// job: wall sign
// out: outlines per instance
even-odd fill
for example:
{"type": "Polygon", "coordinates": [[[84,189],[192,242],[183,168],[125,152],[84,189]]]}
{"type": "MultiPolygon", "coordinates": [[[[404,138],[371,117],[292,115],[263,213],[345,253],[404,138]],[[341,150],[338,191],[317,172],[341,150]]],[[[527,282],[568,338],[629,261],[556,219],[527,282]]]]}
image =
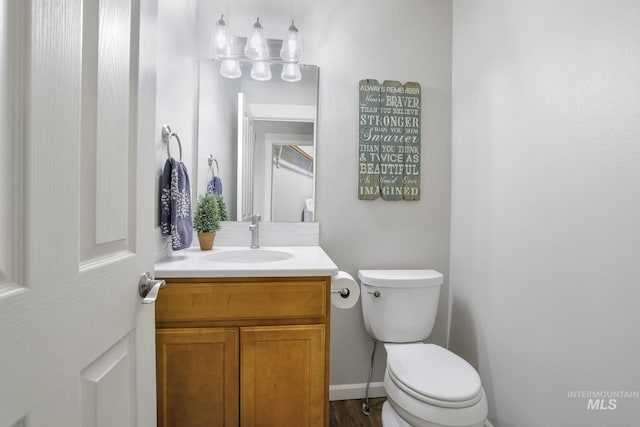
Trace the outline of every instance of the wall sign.
{"type": "Polygon", "coordinates": [[[374,200],[381,196],[384,200],[420,200],[421,110],[421,89],[418,83],[408,82],[403,85],[397,81],[385,81],[381,86],[377,80],[366,79],[359,82],[359,179],[358,188],[359,200],[374,200]]]}

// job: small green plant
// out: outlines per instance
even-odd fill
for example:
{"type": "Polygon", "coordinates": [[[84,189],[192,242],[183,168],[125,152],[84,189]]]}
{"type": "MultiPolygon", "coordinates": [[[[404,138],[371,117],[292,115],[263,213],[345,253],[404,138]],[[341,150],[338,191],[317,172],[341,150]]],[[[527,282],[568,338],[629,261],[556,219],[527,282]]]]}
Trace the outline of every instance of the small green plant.
{"type": "Polygon", "coordinates": [[[220,214],[219,203],[216,196],[211,194],[207,194],[200,196],[196,209],[194,219],[194,229],[198,232],[214,232],[219,230],[220,228],[221,215],[220,214]]]}
{"type": "Polygon", "coordinates": [[[218,208],[220,217],[220,221],[228,221],[229,219],[227,206],[222,195],[215,195],[218,204],[218,208]]]}

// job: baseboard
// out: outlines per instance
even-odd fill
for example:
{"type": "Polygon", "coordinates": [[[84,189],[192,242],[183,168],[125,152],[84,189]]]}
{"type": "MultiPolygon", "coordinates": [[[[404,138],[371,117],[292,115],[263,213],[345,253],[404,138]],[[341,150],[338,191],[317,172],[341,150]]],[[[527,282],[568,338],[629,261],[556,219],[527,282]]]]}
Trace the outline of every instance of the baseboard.
{"type": "MultiPolygon", "coordinates": [[[[361,399],[365,398],[366,383],[360,384],[351,384],[331,385],[329,389],[330,393],[330,401],[341,400],[361,399]]],[[[369,389],[369,396],[370,398],[387,396],[382,382],[377,382],[375,383],[371,383],[369,389]]]]}

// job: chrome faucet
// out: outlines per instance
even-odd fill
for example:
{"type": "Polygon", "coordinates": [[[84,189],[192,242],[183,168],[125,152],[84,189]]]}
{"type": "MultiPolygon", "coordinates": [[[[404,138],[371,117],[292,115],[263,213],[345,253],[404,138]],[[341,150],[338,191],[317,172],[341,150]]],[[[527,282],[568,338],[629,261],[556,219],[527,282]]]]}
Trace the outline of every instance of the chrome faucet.
{"type": "Polygon", "coordinates": [[[260,214],[254,214],[251,218],[252,224],[248,227],[251,232],[251,248],[256,249],[260,247],[259,242],[259,223],[261,219],[260,214]]]}

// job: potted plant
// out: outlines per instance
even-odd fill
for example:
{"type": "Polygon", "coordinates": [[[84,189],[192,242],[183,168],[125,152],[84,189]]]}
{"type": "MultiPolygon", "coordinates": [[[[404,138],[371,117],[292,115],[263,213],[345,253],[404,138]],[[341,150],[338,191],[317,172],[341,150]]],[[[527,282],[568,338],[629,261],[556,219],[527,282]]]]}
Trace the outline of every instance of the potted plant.
{"type": "Polygon", "coordinates": [[[198,204],[195,211],[194,222],[194,228],[197,232],[201,250],[212,250],[216,230],[217,232],[220,228],[220,211],[217,196],[210,194],[205,194],[199,198],[198,204]]]}
{"type": "Polygon", "coordinates": [[[218,204],[219,213],[220,221],[227,221],[229,220],[228,211],[226,204],[222,195],[215,195],[216,200],[218,204]]]}

